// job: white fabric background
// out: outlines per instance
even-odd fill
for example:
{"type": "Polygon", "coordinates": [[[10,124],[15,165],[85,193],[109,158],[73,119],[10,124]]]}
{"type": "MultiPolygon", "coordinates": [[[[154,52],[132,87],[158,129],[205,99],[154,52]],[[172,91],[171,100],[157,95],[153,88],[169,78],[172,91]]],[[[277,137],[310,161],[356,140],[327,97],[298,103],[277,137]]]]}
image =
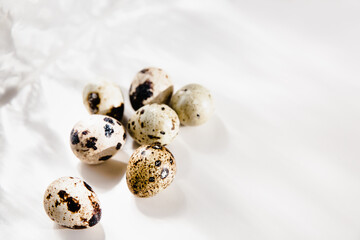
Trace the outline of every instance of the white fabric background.
{"type": "Polygon", "coordinates": [[[360,5],[359,1],[257,0],[252,1],[232,0],[178,0],[172,1],[118,0],[28,0],[0,0],[0,233],[0,239],[265,239],[360,239],[360,211],[360,106],[360,5]],[[207,124],[195,128],[183,127],[180,134],[169,147],[176,157],[178,168],[177,178],[166,191],[151,199],[135,199],[128,190],[124,174],[128,159],[136,147],[129,138],[122,152],[104,165],[92,167],[80,163],[71,152],[69,145],[69,133],[75,122],[88,115],[82,104],[81,89],[90,80],[102,78],[114,81],[121,86],[126,98],[125,120],[133,113],[128,100],[127,92],[135,72],[146,66],[158,66],[166,70],[172,78],[176,89],[193,82],[202,84],[211,90],[216,100],[216,114],[207,124]],[[95,189],[102,203],[103,215],[101,222],[92,229],[76,231],[59,227],[50,220],[43,209],[42,200],[44,192],[49,183],[61,176],[77,176],[83,178],[95,189]]]}

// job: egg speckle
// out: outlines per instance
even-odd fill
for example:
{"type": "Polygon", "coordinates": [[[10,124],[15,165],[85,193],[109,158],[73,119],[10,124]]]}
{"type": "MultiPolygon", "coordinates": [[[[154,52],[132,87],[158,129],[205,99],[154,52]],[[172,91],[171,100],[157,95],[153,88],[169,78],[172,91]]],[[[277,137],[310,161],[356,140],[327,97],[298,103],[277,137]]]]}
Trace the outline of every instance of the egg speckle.
{"type": "Polygon", "coordinates": [[[164,104],[150,104],[144,106],[137,110],[135,114],[129,119],[127,127],[129,133],[137,143],[142,144],[147,144],[158,143],[162,145],[169,144],[177,135],[179,131],[180,122],[176,112],[166,105],[164,104]]]}
{"type": "Polygon", "coordinates": [[[101,211],[99,199],[91,187],[84,181],[78,178],[72,177],[62,177],[52,182],[45,191],[43,203],[44,204],[44,208],[48,216],[59,225],[75,229],[91,227],[97,224],[101,218],[101,211]]]}
{"type": "Polygon", "coordinates": [[[83,102],[85,106],[89,113],[94,114],[98,114],[107,115],[112,117],[120,121],[122,119],[124,110],[124,102],[123,95],[121,91],[120,87],[113,83],[105,81],[103,81],[96,83],[90,83],[85,86],[83,90],[83,102]]]}
{"type": "Polygon", "coordinates": [[[152,68],[146,68],[137,73],[131,84],[129,92],[130,100],[132,106],[135,111],[146,104],[156,103],[160,104],[164,103],[168,103],[173,92],[173,85],[168,75],[162,69],[158,68],[150,67],[152,68]]]}
{"type": "Polygon", "coordinates": [[[186,125],[193,126],[200,125],[206,122],[212,115],[214,111],[214,105],[212,97],[209,91],[204,87],[198,84],[190,84],[183,87],[176,92],[172,97],[170,103],[171,108],[173,108],[178,115],[179,118],[182,125],[186,125]]]}
{"type": "Polygon", "coordinates": [[[170,151],[166,148],[156,144],[151,145],[144,145],[135,150],[135,151],[130,158],[126,173],[127,184],[130,191],[137,197],[150,197],[155,195],[169,186],[172,182],[176,173],[176,163],[174,157],[170,151]]]}
{"type": "Polygon", "coordinates": [[[117,153],[125,143],[127,137],[122,123],[111,117],[102,115],[91,115],[86,119],[82,120],[75,124],[70,134],[70,145],[73,152],[77,158],[88,164],[99,164],[104,162],[117,153]]]}

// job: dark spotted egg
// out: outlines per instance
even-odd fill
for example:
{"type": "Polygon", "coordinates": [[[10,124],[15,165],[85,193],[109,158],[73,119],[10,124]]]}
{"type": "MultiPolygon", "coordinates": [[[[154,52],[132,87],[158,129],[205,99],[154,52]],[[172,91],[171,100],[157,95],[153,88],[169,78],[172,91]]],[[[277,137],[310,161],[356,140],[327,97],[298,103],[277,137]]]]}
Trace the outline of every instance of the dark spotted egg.
{"type": "Polygon", "coordinates": [[[171,108],[175,110],[179,118],[182,125],[186,125],[193,126],[200,125],[206,122],[212,115],[214,111],[214,103],[211,95],[208,89],[198,84],[190,84],[183,87],[176,92],[172,97],[170,103],[171,108]]]}
{"type": "Polygon", "coordinates": [[[122,119],[124,110],[124,102],[123,95],[119,86],[111,82],[102,81],[97,83],[90,83],[85,86],[83,90],[83,102],[85,106],[89,113],[94,114],[99,114],[111,116],[120,121],[122,119]]]}
{"type": "Polygon", "coordinates": [[[174,157],[170,151],[166,148],[156,144],[151,145],[144,145],[137,148],[130,158],[126,173],[127,184],[130,191],[137,197],[152,197],[169,186],[172,182],[176,173],[176,163],[174,157]]]}
{"type": "Polygon", "coordinates": [[[111,117],[103,115],[91,115],[86,119],[82,120],[75,124],[75,125],[71,131],[70,138],[70,145],[73,152],[77,158],[88,164],[100,164],[111,158],[125,144],[126,136],[125,130],[122,123],[111,117]]]}
{"type": "Polygon", "coordinates": [[[129,92],[130,100],[132,106],[134,110],[138,110],[141,107],[147,104],[156,103],[160,104],[163,103],[167,103],[170,99],[173,92],[173,85],[168,75],[162,69],[158,68],[150,67],[152,68],[146,68],[137,73],[131,84],[129,92]]]}
{"type": "Polygon", "coordinates": [[[137,143],[141,144],[150,144],[157,143],[161,145],[165,145],[168,144],[178,135],[180,123],[179,119],[175,111],[168,106],[164,104],[150,104],[144,106],[137,110],[135,114],[128,120],[127,128],[129,133],[137,143]]]}
{"type": "Polygon", "coordinates": [[[99,199],[91,187],[84,181],[78,178],[72,177],[61,177],[51,183],[45,191],[43,203],[45,211],[50,218],[57,223],[62,226],[75,229],[91,227],[97,224],[101,218],[101,211],[99,199]]]}

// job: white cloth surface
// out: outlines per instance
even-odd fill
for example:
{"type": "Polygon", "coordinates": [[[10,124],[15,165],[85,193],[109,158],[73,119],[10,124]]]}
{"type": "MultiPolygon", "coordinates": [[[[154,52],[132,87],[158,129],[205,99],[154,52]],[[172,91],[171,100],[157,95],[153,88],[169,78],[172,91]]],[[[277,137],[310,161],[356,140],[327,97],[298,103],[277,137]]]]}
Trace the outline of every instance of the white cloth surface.
{"type": "Polygon", "coordinates": [[[360,239],[360,46],[360,2],[348,0],[289,1],[197,0],[152,1],[138,0],[0,0],[0,239],[260,239],[337,239],[360,239]],[[182,127],[176,140],[168,146],[177,160],[178,172],[172,186],[152,199],[136,199],[128,190],[124,174],[127,162],[135,147],[130,136],[123,150],[105,164],[98,166],[88,166],[81,163],[72,153],[69,144],[69,134],[74,123],[88,115],[82,103],[82,87],[91,80],[101,78],[120,84],[126,99],[124,122],[133,112],[127,94],[131,81],[137,71],[148,66],[162,67],[172,78],[176,90],[188,83],[199,83],[210,89],[216,101],[216,112],[210,121],[200,127],[182,127]],[[83,178],[95,189],[100,199],[103,211],[101,222],[91,229],[73,230],[59,227],[48,218],[42,205],[44,190],[55,179],[63,176],[74,176],[83,178]]]}

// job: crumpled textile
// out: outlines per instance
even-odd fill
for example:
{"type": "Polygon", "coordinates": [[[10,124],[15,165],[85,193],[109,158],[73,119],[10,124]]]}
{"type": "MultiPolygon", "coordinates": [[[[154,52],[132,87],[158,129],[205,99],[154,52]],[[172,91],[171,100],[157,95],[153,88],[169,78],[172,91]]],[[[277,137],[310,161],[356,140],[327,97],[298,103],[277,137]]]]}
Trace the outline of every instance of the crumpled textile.
{"type": "Polygon", "coordinates": [[[0,239],[188,239],[359,239],[360,207],[360,167],[359,156],[360,84],[359,80],[360,48],[359,2],[353,1],[296,1],[173,0],[76,0],[0,0],[0,239]],[[121,88],[125,98],[125,110],[124,123],[134,112],[128,100],[128,89],[137,71],[150,66],[161,67],[171,76],[176,90],[188,83],[198,83],[208,87],[216,101],[216,113],[206,124],[196,127],[181,127],[179,135],[168,147],[175,157],[178,169],[176,178],[170,187],[155,197],[147,199],[136,199],[127,188],[125,174],[127,163],[136,146],[129,136],[124,147],[114,158],[99,166],[89,166],[80,162],[72,153],[69,144],[69,135],[73,125],[88,115],[82,102],[82,88],[90,81],[101,79],[116,82],[121,88]],[[82,230],[73,230],[60,227],[49,219],[43,208],[43,195],[47,186],[54,180],[63,176],[75,176],[86,180],[98,194],[103,212],[101,222],[93,228],[82,230]]]}

